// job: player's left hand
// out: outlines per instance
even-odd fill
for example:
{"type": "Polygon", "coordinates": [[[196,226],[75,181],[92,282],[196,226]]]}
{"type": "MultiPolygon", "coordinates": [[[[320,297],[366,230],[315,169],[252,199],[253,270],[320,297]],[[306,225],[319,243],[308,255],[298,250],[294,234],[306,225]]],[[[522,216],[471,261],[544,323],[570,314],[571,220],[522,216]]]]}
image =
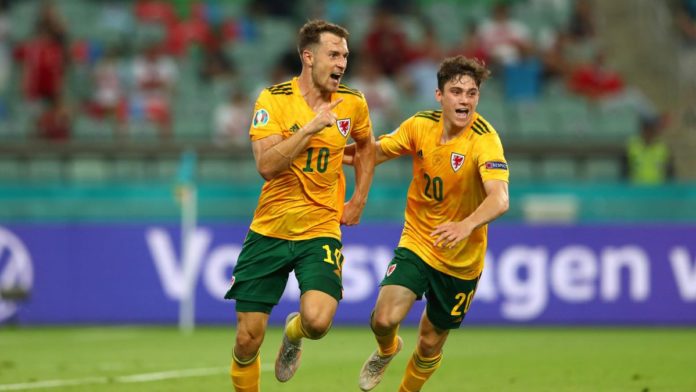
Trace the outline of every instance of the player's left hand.
{"type": "Polygon", "coordinates": [[[351,144],[345,146],[342,161],[343,164],[352,166],[354,164],[356,152],[356,147],[355,143],[351,143],[351,144]]]}
{"type": "Polygon", "coordinates": [[[356,225],[359,223],[362,211],[365,205],[365,202],[357,202],[352,198],[347,202],[345,203],[343,213],[340,220],[341,225],[351,226],[356,225]]]}
{"type": "Polygon", "coordinates": [[[444,248],[452,248],[464,239],[471,235],[475,227],[466,221],[462,221],[460,222],[449,222],[438,225],[430,235],[430,236],[434,238],[433,246],[444,248]]]}

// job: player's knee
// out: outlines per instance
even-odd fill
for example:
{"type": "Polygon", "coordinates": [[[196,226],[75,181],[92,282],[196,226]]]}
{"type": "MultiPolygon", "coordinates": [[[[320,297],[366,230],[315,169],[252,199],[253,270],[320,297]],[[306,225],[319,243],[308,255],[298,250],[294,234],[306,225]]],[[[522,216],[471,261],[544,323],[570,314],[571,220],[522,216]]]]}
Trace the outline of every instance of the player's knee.
{"type": "Polygon", "coordinates": [[[241,360],[252,358],[258,351],[260,347],[263,340],[263,335],[257,335],[247,332],[239,331],[237,334],[235,344],[235,355],[241,360]]]}
{"type": "Polygon", "coordinates": [[[384,335],[389,334],[392,330],[398,326],[399,322],[400,321],[396,320],[387,313],[375,312],[372,317],[372,321],[371,326],[374,332],[378,335],[384,335]]]}
{"type": "Polygon", "coordinates": [[[302,326],[306,333],[308,338],[314,340],[322,338],[323,336],[327,334],[331,326],[331,319],[324,317],[302,317],[302,326]]]}
{"type": "Polygon", "coordinates": [[[441,351],[442,346],[442,342],[438,339],[432,337],[428,337],[420,336],[418,343],[418,351],[420,355],[424,356],[429,358],[438,355],[441,351]]]}

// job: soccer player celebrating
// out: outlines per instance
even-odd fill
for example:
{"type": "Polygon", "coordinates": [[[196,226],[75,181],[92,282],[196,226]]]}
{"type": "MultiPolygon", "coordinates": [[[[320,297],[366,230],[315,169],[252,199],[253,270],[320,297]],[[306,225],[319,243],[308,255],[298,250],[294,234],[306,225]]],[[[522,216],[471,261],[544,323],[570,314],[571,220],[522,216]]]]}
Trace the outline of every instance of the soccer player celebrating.
{"type": "Polygon", "coordinates": [[[256,103],[250,134],[257,169],[266,181],[262,189],[257,208],[233,273],[231,287],[224,298],[236,300],[237,330],[230,373],[235,390],[239,392],[259,391],[260,369],[259,352],[272,308],[277,304],[285,288],[290,271],[294,270],[301,292],[299,313],[291,313],[286,319],[285,331],[275,366],[275,377],[282,382],[290,380],[300,363],[301,338],[320,339],[328,332],[342,294],[341,270],[343,261],[340,224],[353,225],[359,222],[373,176],[375,146],[366,102],[362,94],[339,83],[347,67],[348,50],[347,43],[348,32],[340,26],[316,19],[307,23],[299,30],[298,49],[302,64],[301,76],[262,91],[256,103]],[[356,141],[355,158],[356,186],[352,197],[344,206],[345,184],[342,169],[342,158],[348,135],[356,141]]]}
{"type": "MultiPolygon", "coordinates": [[[[482,82],[491,74],[482,63],[459,55],[443,61],[437,74],[438,87],[434,96],[441,105],[441,110],[419,112],[404,122],[393,132],[377,141],[376,164],[406,154],[413,155],[413,177],[409,188],[404,227],[400,242],[387,269],[370,323],[378,344],[377,350],[367,359],[360,372],[359,385],[363,391],[370,391],[380,382],[389,363],[402,348],[403,342],[396,332],[416,300],[425,295],[428,303],[420,321],[418,343],[405,371],[399,391],[417,392],[440,365],[443,346],[450,330],[458,328],[470,307],[483,266],[487,242],[487,224],[508,210],[508,169],[501,142],[493,126],[476,111],[482,82]]],[[[346,147],[345,163],[353,164],[355,145],[346,147]]]]}

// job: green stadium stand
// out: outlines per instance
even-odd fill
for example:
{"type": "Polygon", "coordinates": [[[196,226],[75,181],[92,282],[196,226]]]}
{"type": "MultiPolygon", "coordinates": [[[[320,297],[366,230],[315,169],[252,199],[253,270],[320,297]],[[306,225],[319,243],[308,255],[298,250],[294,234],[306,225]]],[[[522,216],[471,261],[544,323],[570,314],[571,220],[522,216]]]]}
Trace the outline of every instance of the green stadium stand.
{"type": "Polygon", "coordinates": [[[584,167],[584,179],[593,182],[615,182],[621,180],[621,165],[616,159],[590,159],[585,162],[584,167]]]}
{"type": "Polygon", "coordinates": [[[542,160],[540,164],[540,175],[543,180],[550,181],[572,182],[573,180],[577,178],[578,172],[577,165],[572,159],[556,158],[548,158],[542,160]]]}
{"type": "Polygon", "coordinates": [[[24,171],[21,163],[17,160],[5,159],[0,159],[0,181],[15,181],[23,179],[24,175],[24,171]]]}
{"type": "Polygon", "coordinates": [[[141,159],[123,157],[119,157],[109,162],[109,178],[113,181],[120,183],[129,181],[138,182],[145,180],[150,180],[153,178],[149,174],[146,162],[141,159]]]}
{"type": "Polygon", "coordinates": [[[59,158],[54,156],[37,154],[30,159],[27,164],[27,179],[31,181],[45,181],[54,182],[61,181],[65,178],[64,173],[63,162],[59,158]]]}
{"type": "Polygon", "coordinates": [[[97,155],[79,155],[74,157],[67,163],[66,170],[66,174],[68,181],[76,184],[81,183],[106,182],[109,178],[109,168],[105,159],[97,155]]]}
{"type": "Polygon", "coordinates": [[[510,173],[510,180],[513,184],[518,182],[526,182],[533,181],[536,177],[535,169],[534,164],[530,159],[519,157],[508,157],[508,161],[510,173]]]}

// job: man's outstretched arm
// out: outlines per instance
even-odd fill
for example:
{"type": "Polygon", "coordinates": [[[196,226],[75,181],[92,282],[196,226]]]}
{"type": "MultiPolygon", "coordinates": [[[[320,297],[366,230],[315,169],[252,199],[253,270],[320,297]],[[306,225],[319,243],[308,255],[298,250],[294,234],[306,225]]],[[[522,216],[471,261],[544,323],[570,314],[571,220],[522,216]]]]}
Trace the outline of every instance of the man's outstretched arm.
{"type": "Polygon", "coordinates": [[[354,167],[356,184],[354,192],[350,200],[345,204],[343,214],[341,218],[341,224],[348,225],[355,225],[359,223],[360,217],[367,200],[367,198],[374,174],[375,158],[376,145],[374,138],[371,134],[370,137],[356,141],[352,146],[354,146],[351,163],[354,167]]]}

